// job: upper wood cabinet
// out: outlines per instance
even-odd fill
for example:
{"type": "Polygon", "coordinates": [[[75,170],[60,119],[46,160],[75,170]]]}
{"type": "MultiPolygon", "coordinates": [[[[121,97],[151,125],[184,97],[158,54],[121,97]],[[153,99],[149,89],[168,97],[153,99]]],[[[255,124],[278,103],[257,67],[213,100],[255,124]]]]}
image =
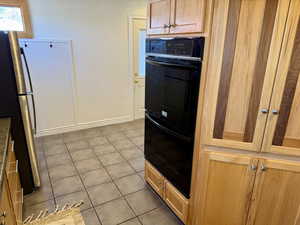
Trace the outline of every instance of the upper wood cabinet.
{"type": "Polygon", "coordinates": [[[204,6],[205,1],[201,0],[172,0],[171,3],[171,16],[170,23],[171,21],[170,33],[200,33],[204,31],[204,27],[205,5],[204,6]]]}
{"type": "Polygon", "coordinates": [[[195,218],[193,225],[245,225],[247,220],[247,214],[250,204],[251,193],[252,191],[258,160],[252,159],[248,157],[242,157],[228,154],[211,152],[207,152],[203,154],[202,163],[202,176],[199,181],[199,188],[195,195],[200,195],[199,200],[195,202],[192,213],[195,218]]]}
{"type": "Polygon", "coordinates": [[[262,150],[266,152],[271,152],[275,153],[300,156],[300,96],[300,81],[299,77],[300,73],[300,0],[293,0],[291,3],[289,16],[287,21],[285,38],[283,40],[282,50],[279,62],[277,74],[270,106],[270,113],[265,134],[264,144],[262,150]]]}
{"type": "Polygon", "coordinates": [[[254,151],[260,151],[262,141],[265,127],[268,115],[269,107],[283,37],[290,4],[290,0],[226,0],[222,1],[214,0],[213,7],[211,42],[208,66],[206,77],[207,81],[205,94],[204,113],[204,144],[244,149],[254,151]]]}
{"type": "Polygon", "coordinates": [[[148,7],[148,29],[147,34],[152,35],[163,34],[200,33],[204,31],[205,2],[204,0],[149,0],[148,7]]]}
{"type": "Polygon", "coordinates": [[[171,0],[149,0],[148,7],[148,14],[147,33],[150,34],[162,34],[169,33],[170,28],[169,26],[170,22],[171,4],[171,0]]]}
{"type": "Polygon", "coordinates": [[[300,182],[300,165],[299,163],[276,160],[260,160],[255,185],[253,192],[251,207],[247,225],[296,225],[300,224],[300,194],[299,190],[300,182]]]}

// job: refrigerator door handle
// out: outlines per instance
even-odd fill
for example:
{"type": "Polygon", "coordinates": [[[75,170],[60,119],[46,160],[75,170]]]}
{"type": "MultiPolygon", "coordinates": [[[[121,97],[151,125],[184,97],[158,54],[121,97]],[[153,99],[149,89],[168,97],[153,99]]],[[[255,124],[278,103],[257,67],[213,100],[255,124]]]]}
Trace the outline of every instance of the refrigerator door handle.
{"type": "Polygon", "coordinates": [[[36,136],[37,132],[37,123],[36,110],[35,103],[34,94],[32,92],[28,92],[27,95],[31,96],[32,104],[33,115],[34,129],[34,133],[36,136]]]}
{"type": "Polygon", "coordinates": [[[28,77],[28,79],[30,87],[30,92],[33,92],[33,88],[31,76],[28,63],[27,60],[24,49],[22,48],[20,48],[20,51],[23,57],[25,66],[26,68],[27,73],[28,77]]]}
{"type": "Polygon", "coordinates": [[[20,97],[19,95],[19,100],[22,117],[24,128],[28,150],[30,161],[33,176],[35,187],[40,187],[41,183],[39,171],[37,155],[36,156],[35,147],[34,138],[29,109],[27,95],[21,95],[20,97]]]}

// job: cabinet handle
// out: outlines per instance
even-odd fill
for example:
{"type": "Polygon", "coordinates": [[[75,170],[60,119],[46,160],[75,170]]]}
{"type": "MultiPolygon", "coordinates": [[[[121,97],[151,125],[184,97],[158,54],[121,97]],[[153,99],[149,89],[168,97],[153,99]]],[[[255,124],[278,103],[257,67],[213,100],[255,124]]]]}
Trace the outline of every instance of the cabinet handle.
{"type": "Polygon", "coordinates": [[[164,28],[169,28],[170,25],[164,24],[164,28]]]}
{"type": "Polygon", "coordinates": [[[267,109],[263,109],[260,111],[264,114],[266,114],[270,111],[267,109]]]}
{"type": "Polygon", "coordinates": [[[18,173],[18,160],[16,160],[16,171],[14,172],[18,173]]]}
{"type": "Polygon", "coordinates": [[[252,171],[256,171],[257,170],[257,166],[253,164],[250,166],[250,168],[252,171]]]}
{"type": "Polygon", "coordinates": [[[278,115],[279,113],[279,111],[277,110],[272,110],[272,114],[274,115],[278,115]]]}
{"type": "Polygon", "coordinates": [[[178,24],[172,24],[169,26],[175,28],[177,25],[178,24]]]}
{"type": "Polygon", "coordinates": [[[261,171],[266,171],[267,168],[263,165],[261,165],[261,171]]]}

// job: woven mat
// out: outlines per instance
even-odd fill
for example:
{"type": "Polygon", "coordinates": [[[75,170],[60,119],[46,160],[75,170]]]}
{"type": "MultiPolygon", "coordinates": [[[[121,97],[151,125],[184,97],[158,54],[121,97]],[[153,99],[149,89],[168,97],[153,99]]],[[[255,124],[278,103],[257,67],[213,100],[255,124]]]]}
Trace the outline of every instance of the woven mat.
{"type": "Polygon", "coordinates": [[[35,220],[29,223],[26,223],[26,225],[85,225],[84,221],[79,208],[75,208],[67,210],[58,212],[59,213],[51,214],[41,219],[35,220]]]}

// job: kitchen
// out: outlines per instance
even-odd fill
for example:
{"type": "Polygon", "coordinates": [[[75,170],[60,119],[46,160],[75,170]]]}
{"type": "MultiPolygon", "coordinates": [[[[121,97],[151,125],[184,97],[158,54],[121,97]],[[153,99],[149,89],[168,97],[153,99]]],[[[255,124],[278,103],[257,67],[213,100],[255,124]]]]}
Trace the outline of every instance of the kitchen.
{"type": "Polygon", "coordinates": [[[73,1],[54,1],[43,3],[39,0],[0,0],[0,24],[3,30],[13,30],[7,22],[3,12],[13,11],[12,19],[19,18],[20,32],[1,32],[1,73],[0,82],[2,103],[0,109],[0,153],[1,179],[0,223],[5,224],[27,224],[40,222],[69,211],[76,214],[76,218],[86,225],[109,224],[137,225],[160,224],[217,225],[268,224],[272,225],[300,223],[300,197],[298,191],[300,164],[300,130],[298,125],[299,85],[299,32],[300,0],[159,0],[109,1],[105,0],[73,1]]]}

